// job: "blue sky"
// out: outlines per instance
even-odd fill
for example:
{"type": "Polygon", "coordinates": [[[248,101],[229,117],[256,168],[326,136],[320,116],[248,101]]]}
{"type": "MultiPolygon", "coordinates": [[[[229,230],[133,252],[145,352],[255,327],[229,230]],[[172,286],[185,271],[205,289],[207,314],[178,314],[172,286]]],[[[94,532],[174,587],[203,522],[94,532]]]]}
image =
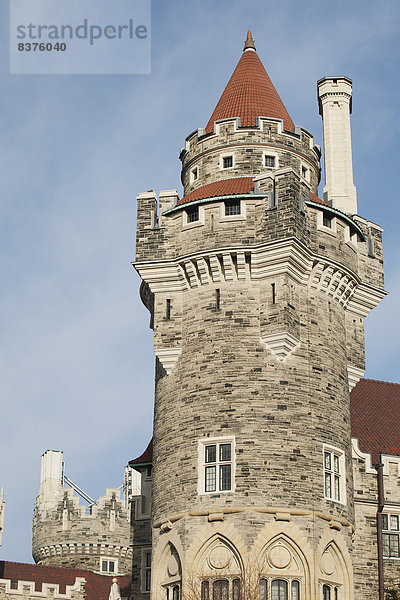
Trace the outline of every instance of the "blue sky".
{"type": "Polygon", "coordinates": [[[398,103],[400,88],[399,73],[400,5],[398,0],[306,0],[250,0],[246,2],[175,0],[152,0],[152,75],[108,76],[18,76],[9,74],[8,6],[4,0],[0,5],[0,101],[1,231],[0,273],[2,285],[0,320],[1,349],[0,478],[6,497],[5,531],[0,559],[31,562],[31,513],[39,484],[41,455],[47,448],[63,450],[68,475],[96,499],[107,488],[121,485],[124,464],[142,452],[151,435],[154,361],[148,315],[139,298],[139,280],[130,264],[134,257],[135,197],[141,191],[181,188],[179,153],[187,134],[206,123],[241,54],[247,28],[251,24],[258,53],[295,123],[311,131],[322,146],[322,126],[316,99],[316,80],[325,75],[347,75],[353,79],[353,110],[352,123],[354,174],[360,214],[384,227],[386,287],[390,294],[366,321],[367,377],[400,383],[399,358],[400,249],[398,191],[400,121],[398,103]]]}

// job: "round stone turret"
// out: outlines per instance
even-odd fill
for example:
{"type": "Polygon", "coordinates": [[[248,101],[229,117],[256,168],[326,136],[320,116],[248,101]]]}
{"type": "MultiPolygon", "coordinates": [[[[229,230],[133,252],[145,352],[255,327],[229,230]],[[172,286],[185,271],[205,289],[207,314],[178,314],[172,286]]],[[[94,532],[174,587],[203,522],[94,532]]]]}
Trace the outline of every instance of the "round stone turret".
{"type": "Polygon", "coordinates": [[[130,515],[126,501],[121,499],[119,489],[107,489],[106,494],[90,507],[81,505],[79,499],[71,488],[64,488],[62,484],[62,452],[48,450],[42,457],[42,465],[41,486],[34,507],[32,538],[32,552],[35,563],[51,566],[86,569],[107,574],[125,574],[131,572],[132,562],[131,530],[130,515]]]}

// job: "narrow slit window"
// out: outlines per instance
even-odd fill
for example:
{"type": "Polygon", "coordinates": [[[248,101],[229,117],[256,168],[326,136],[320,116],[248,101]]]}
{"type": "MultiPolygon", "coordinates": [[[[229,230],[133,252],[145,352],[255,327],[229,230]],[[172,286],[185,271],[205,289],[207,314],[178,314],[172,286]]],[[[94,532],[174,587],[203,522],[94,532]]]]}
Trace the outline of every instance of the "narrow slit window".
{"type": "Polygon", "coordinates": [[[267,580],[264,579],[260,579],[259,584],[259,600],[267,600],[267,580]]]}
{"type": "Polygon", "coordinates": [[[166,319],[169,320],[171,319],[171,299],[167,299],[166,302],[166,319]]]}
{"type": "Polygon", "coordinates": [[[201,600],[209,600],[209,582],[207,581],[203,581],[201,584],[201,600]]]}
{"type": "Polygon", "coordinates": [[[272,304],[275,304],[276,302],[276,284],[274,283],[271,284],[272,300],[272,304]]]}
{"type": "Polygon", "coordinates": [[[218,311],[220,308],[220,302],[221,298],[220,294],[220,290],[218,287],[216,290],[216,307],[218,311]]]}
{"type": "Polygon", "coordinates": [[[330,586],[326,585],[324,585],[323,588],[323,600],[331,600],[331,590],[330,586]]]}

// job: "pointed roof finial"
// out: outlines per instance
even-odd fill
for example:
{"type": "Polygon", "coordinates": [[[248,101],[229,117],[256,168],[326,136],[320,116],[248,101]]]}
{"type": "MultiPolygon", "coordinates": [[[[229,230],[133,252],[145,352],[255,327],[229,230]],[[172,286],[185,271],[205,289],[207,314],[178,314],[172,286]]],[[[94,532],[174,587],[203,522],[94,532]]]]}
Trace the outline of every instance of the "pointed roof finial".
{"type": "Polygon", "coordinates": [[[255,44],[254,42],[250,28],[249,28],[247,33],[247,37],[245,43],[243,51],[247,51],[245,50],[250,49],[256,50],[255,44]]]}

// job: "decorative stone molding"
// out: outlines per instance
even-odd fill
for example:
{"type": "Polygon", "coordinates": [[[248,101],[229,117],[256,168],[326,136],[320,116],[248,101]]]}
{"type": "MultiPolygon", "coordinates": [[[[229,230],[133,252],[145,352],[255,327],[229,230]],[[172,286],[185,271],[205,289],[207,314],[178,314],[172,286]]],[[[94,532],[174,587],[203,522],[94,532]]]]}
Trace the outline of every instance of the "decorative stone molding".
{"type": "Polygon", "coordinates": [[[223,248],[203,253],[198,253],[172,261],[163,260],[157,261],[146,261],[133,263],[140,276],[148,285],[152,293],[163,292],[177,292],[215,283],[235,281],[259,281],[280,275],[288,275],[297,283],[309,285],[310,289],[325,293],[338,302],[346,309],[362,317],[367,316],[371,309],[378,305],[381,299],[386,295],[385,291],[362,282],[356,274],[339,263],[314,254],[305,246],[293,237],[289,239],[250,247],[232,248],[223,248]]]}
{"type": "Polygon", "coordinates": [[[267,335],[261,336],[261,340],[264,345],[276,356],[278,360],[282,361],[292,352],[298,348],[300,344],[300,340],[286,331],[282,331],[284,332],[280,332],[267,335]]]}
{"type": "Polygon", "coordinates": [[[342,525],[336,520],[332,519],[329,523],[330,528],[339,531],[342,529],[342,525]]]}
{"type": "Polygon", "coordinates": [[[348,374],[349,391],[350,391],[354,388],[357,383],[363,376],[365,372],[365,370],[359,368],[352,365],[348,364],[347,368],[348,374]]]}
{"type": "Polygon", "coordinates": [[[178,347],[168,348],[155,348],[155,353],[168,375],[171,373],[182,351],[182,349],[178,347]]]}
{"type": "Polygon", "coordinates": [[[281,513],[277,512],[275,515],[275,520],[278,521],[282,521],[289,522],[291,521],[291,517],[290,513],[281,513]]]}
{"type": "Polygon", "coordinates": [[[35,549],[34,556],[35,561],[39,562],[46,558],[51,556],[70,555],[81,555],[108,556],[126,558],[132,557],[132,548],[125,546],[118,546],[102,544],[95,544],[72,542],[71,543],[48,545],[35,549]]]}
{"type": "Polygon", "coordinates": [[[164,531],[169,531],[171,530],[173,526],[171,522],[169,520],[161,525],[161,530],[164,531]]]}
{"type": "Polygon", "coordinates": [[[314,263],[309,283],[310,288],[315,290],[324,292],[334,300],[337,300],[345,308],[355,291],[358,282],[358,278],[346,269],[325,259],[317,259],[314,263]]]}
{"type": "Polygon", "coordinates": [[[360,459],[365,461],[365,473],[372,474],[376,475],[377,471],[372,465],[371,458],[371,454],[362,452],[359,447],[359,443],[357,438],[352,438],[352,458],[356,459],[360,459]]]}
{"type": "Polygon", "coordinates": [[[224,516],[223,512],[220,512],[216,513],[210,513],[208,516],[208,520],[209,522],[224,521],[224,516]]]}
{"type": "Polygon", "coordinates": [[[347,307],[349,311],[353,312],[362,317],[366,317],[373,308],[378,305],[381,300],[388,294],[384,291],[373,287],[367,284],[361,282],[355,289],[352,297],[349,301],[347,307]]]}
{"type": "MultiPolygon", "coordinates": [[[[256,513],[276,515],[288,515],[290,519],[284,519],[287,521],[291,521],[297,516],[313,516],[329,523],[332,521],[332,515],[325,513],[303,509],[290,508],[290,510],[284,508],[267,506],[263,507],[245,506],[233,507],[221,508],[220,511],[223,515],[227,514],[248,513],[256,513]]],[[[188,517],[208,517],[213,512],[208,510],[194,510],[189,512],[172,515],[165,521],[158,521],[154,523],[153,528],[155,529],[162,528],[163,523],[168,522],[174,523],[188,517]]],[[[338,517],[335,519],[344,527],[349,527],[354,533],[354,525],[344,518],[338,517]]]]}
{"type": "Polygon", "coordinates": [[[0,586],[5,585],[5,595],[11,598],[19,597],[32,599],[36,598],[41,599],[51,598],[55,600],[69,600],[74,597],[78,597],[73,592],[82,592],[82,599],[84,596],[84,589],[85,579],[81,577],[76,577],[74,585],[66,585],[66,593],[60,593],[59,588],[59,584],[53,583],[43,583],[41,592],[35,589],[35,582],[29,581],[18,580],[18,585],[17,589],[11,589],[11,579],[0,579],[0,586]]]}

